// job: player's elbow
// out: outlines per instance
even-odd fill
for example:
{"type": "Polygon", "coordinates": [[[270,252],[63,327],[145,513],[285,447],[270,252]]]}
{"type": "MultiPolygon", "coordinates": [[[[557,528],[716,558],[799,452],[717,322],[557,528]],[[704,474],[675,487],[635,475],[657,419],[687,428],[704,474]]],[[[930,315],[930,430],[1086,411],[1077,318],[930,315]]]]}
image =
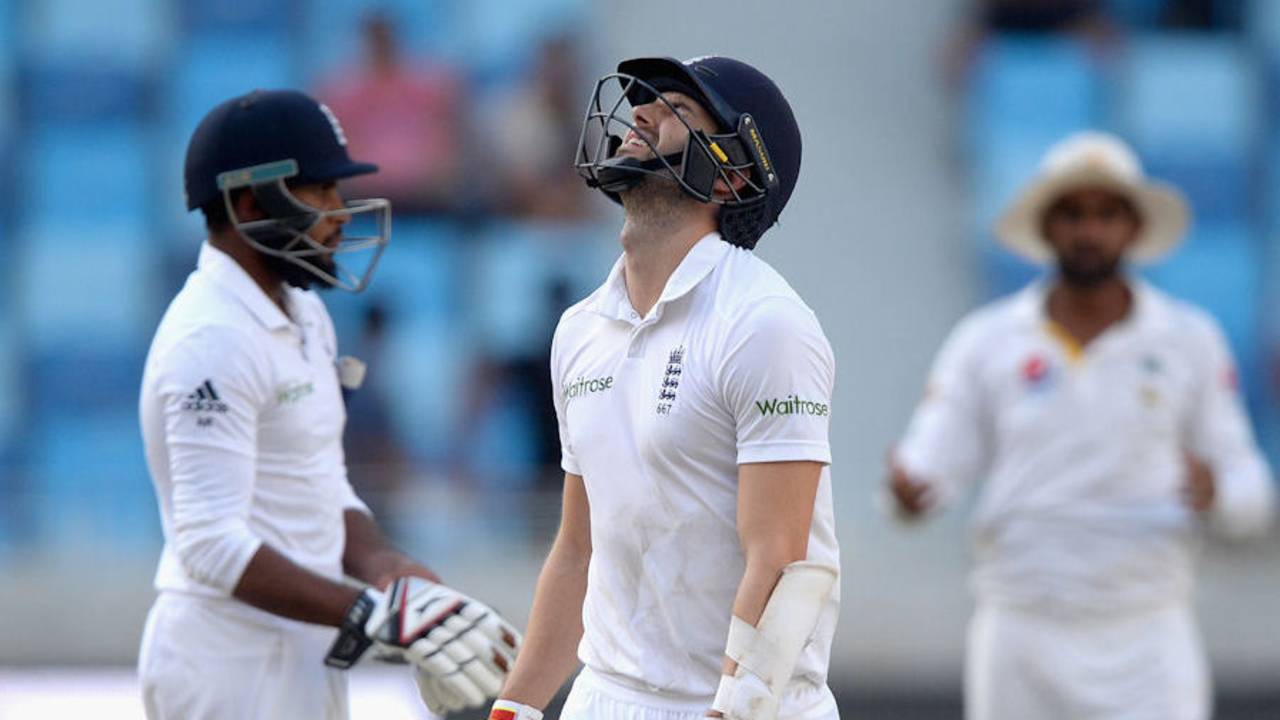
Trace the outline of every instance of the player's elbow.
{"type": "Polygon", "coordinates": [[[236,585],[247,564],[260,545],[259,541],[241,521],[225,522],[174,522],[173,548],[184,570],[191,579],[230,594],[236,585]]]}
{"type": "Polygon", "coordinates": [[[780,574],[783,568],[791,563],[803,560],[807,558],[808,535],[798,536],[787,533],[771,533],[750,539],[743,545],[746,563],[748,567],[767,574],[780,574]]]}

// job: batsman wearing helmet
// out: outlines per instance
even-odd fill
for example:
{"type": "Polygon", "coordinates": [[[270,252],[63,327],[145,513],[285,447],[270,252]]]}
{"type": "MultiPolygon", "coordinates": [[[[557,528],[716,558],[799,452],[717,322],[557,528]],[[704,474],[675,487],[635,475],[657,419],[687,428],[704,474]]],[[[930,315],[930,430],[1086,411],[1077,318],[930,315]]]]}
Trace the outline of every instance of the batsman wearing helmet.
{"type": "Polygon", "coordinates": [[[518,634],[488,607],[441,584],[433,573],[390,545],[348,482],[341,441],[346,416],[339,385],[357,387],[364,371],[357,361],[338,357],[333,324],[312,286],[363,290],[389,238],[390,207],[385,199],[344,202],[336,184],[343,178],[377,171],[373,165],[351,161],[339,122],[325,106],[297,91],[257,91],[217,105],[199,124],[188,146],[184,175],[188,210],[201,209],[209,232],[195,269],[162,318],[146,362],[139,405],[147,459],[159,502],[165,542],[155,581],[159,595],[148,615],[138,669],[147,716],[153,720],[235,718],[277,719],[347,718],[346,680],[342,671],[364,655],[413,664],[423,699],[437,713],[482,704],[499,690],[518,645],[518,634]],[[359,216],[373,220],[373,234],[349,236],[343,230],[359,216]],[[370,585],[363,588],[344,582],[344,575],[370,585]],[[362,270],[348,267],[351,258],[363,259],[362,270]]]}
{"type": "Polygon", "coordinates": [[[832,351],[816,318],[786,281],[750,251],[784,208],[798,179],[802,141],[790,107],[773,81],[748,64],[721,56],[681,61],[667,58],[631,59],[598,82],[586,114],[577,166],[588,183],[622,204],[621,256],[602,287],[562,315],[550,353],[565,478],[562,524],[538,582],[525,646],[490,718],[535,720],[580,660],[584,664],[561,717],[571,720],[726,717],[742,720],[839,717],[825,674],[838,610],[838,552],[833,522],[828,431],[834,375],[832,351]]]}

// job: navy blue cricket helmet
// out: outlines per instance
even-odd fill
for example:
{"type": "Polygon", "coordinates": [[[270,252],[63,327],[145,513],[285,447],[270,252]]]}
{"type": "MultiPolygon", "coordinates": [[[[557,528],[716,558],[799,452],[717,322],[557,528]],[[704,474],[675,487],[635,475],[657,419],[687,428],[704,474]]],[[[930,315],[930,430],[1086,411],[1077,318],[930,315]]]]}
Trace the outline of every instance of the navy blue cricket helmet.
{"type": "Polygon", "coordinates": [[[599,188],[613,199],[649,174],[675,180],[685,192],[701,202],[715,202],[723,205],[719,217],[721,236],[733,244],[752,249],[765,231],[774,224],[792,194],[799,175],[802,148],[800,132],[791,107],[775,83],[752,65],[724,56],[704,56],[682,61],[666,57],[629,59],[618,64],[617,71],[598,80],[584,120],[576,167],[589,186],[599,188]],[[660,94],[676,90],[696,100],[717,121],[716,131],[708,134],[689,127],[689,140],[681,152],[663,155],[639,132],[640,139],[650,146],[654,156],[646,160],[615,156],[627,131],[635,129],[629,108],[656,101],[666,102],[660,94]],[[718,178],[732,191],[729,197],[717,198],[712,190],[718,178]],[[731,177],[745,181],[740,189],[734,189],[731,177]]]}
{"type": "Polygon", "coordinates": [[[349,200],[342,209],[327,211],[307,205],[289,191],[289,185],[323,183],[378,171],[376,165],[352,160],[348,153],[346,137],[336,116],[327,107],[300,90],[257,90],[219,104],[202,119],[189,142],[185,159],[184,182],[187,210],[203,208],[214,202],[222,202],[235,229],[246,242],[275,261],[289,283],[304,287],[317,278],[327,285],[358,292],[367,286],[390,235],[390,205],[386,199],[349,200]],[[371,212],[377,223],[376,234],[350,237],[344,235],[337,247],[329,247],[306,234],[324,217],[354,215],[371,212]],[[267,219],[247,220],[237,217],[231,195],[242,188],[251,191],[267,219]],[[363,272],[353,274],[336,261],[335,255],[363,251],[370,257],[363,272]]]}

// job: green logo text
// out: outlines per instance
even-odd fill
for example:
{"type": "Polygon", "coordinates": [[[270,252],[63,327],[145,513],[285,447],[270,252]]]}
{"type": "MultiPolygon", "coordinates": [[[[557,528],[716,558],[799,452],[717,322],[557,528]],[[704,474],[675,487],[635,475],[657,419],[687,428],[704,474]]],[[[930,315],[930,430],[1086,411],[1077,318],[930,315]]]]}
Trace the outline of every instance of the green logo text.
{"type": "Polygon", "coordinates": [[[573,399],[582,395],[604,392],[612,388],[614,379],[612,376],[593,378],[588,379],[580,377],[563,388],[563,397],[566,404],[573,399]]]}

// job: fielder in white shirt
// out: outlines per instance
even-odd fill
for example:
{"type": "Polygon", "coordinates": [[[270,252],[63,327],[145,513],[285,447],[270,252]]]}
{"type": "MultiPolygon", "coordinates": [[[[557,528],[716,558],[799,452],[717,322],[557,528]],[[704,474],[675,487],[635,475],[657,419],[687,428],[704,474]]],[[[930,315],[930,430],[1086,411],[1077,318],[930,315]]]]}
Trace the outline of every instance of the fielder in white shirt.
{"type": "Polygon", "coordinates": [[[1195,545],[1203,527],[1239,538],[1265,531],[1273,511],[1275,489],[1240,402],[1235,366],[1221,330],[1209,315],[1123,272],[1124,260],[1151,260],[1177,244],[1186,229],[1189,211],[1175,189],[1144,179],[1138,158],[1118,138],[1082,132],[1049,149],[1037,176],[1000,219],[997,234],[1009,248],[1036,262],[1056,264],[1056,272],[1020,292],[972,313],[958,325],[939,353],[923,399],[894,455],[888,486],[900,512],[916,517],[949,502],[980,477],[984,481],[972,520],[977,608],[970,627],[965,689],[969,720],[1126,719],[1202,720],[1210,716],[1210,677],[1190,605],[1195,545]]]}
{"type": "Polygon", "coordinates": [[[347,718],[346,669],[374,646],[377,658],[411,663],[427,707],[439,712],[481,705],[498,691],[518,645],[518,635],[487,607],[440,584],[432,572],[391,546],[348,483],[341,442],[346,417],[340,386],[357,387],[363,367],[339,357],[332,323],[312,284],[358,291],[367,284],[388,238],[390,209],[386,200],[342,201],[336,181],[377,168],[350,160],[341,127],[326,107],[298,91],[257,91],[220,104],[200,123],[189,145],[184,176],[189,210],[202,209],[210,233],[196,268],[161,320],[146,362],[139,409],[146,452],[160,507],[165,543],[155,581],[159,595],[149,614],[138,660],[146,716],[152,720],[310,720],[347,718]],[[355,238],[342,232],[354,215],[368,213],[379,219],[379,234],[355,238]],[[367,259],[363,273],[351,273],[336,257],[367,259]],[[371,587],[345,583],[344,575],[371,587]]]}
{"type": "Polygon", "coordinates": [[[833,523],[828,432],[834,374],[832,351],[813,313],[777,273],[749,251],[774,222],[795,185],[800,163],[800,136],[789,106],[773,82],[745,63],[719,56],[682,62],[664,58],[628,60],[598,83],[588,114],[578,166],[590,184],[619,199],[625,211],[621,256],[602,288],[564,313],[554,337],[551,363],[565,474],[562,524],[538,582],[525,647],[490,717],[499,720],[540,718],[542,710],[580,662],[584,665],[560,715],[565,720],[673,720],[718,715],[739,720],[839,717],[825,677],[838,609],[838,552],[833,523]]]}

